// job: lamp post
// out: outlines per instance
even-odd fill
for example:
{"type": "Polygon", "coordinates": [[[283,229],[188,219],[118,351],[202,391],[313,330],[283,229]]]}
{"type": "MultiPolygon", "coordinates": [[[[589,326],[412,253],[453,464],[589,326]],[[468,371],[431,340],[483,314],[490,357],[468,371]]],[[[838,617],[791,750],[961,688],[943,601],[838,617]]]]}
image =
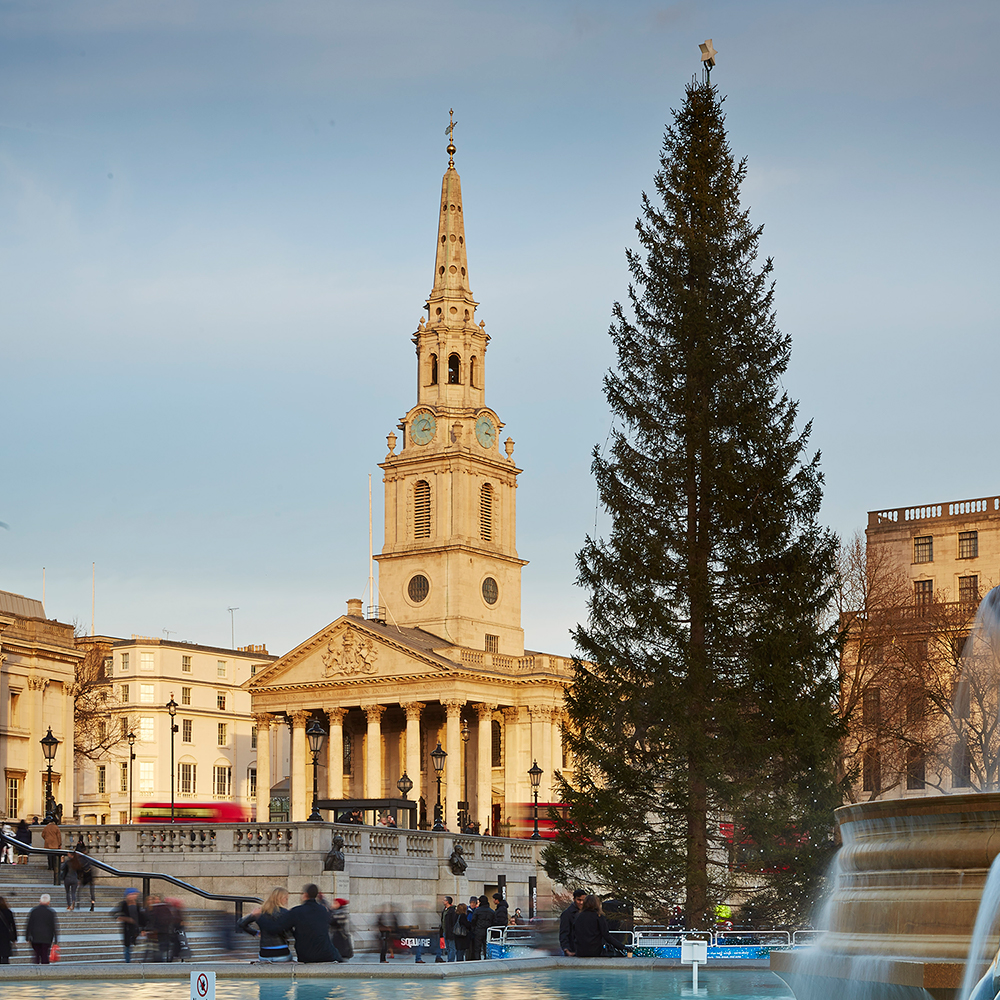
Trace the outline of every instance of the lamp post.
{"type": "Polygon", "coordinates": [[[46,801],[45,824],[55,821],[55,804],[52,792],[52,764],[55,754],[60,742],[53,734],[49,725],[47,733],[40,741],[47,764],[46,789],[46,801]]]}
{"type": "Polygon", "coordinates": [[[540,839],[538,823],[538,797],[540,781],[543,771],[538,765],[536,759],[528,772],[532,789],[534,801],[534,828],[530,839],[540,839]]]}
{"type": "Polygon", "coordinates": [[[313,796],[312,811],[307,821],[318,822],[322,821],[318,806],[318,758],[327,734],[319,721],[313,717],[306,728],[305,733],[313,761],[313,796]]]}
{"type": "Polygon", "coordinates": [[[173,697],[173,692],[171,692],[170,700],[166,706],[170,719],[170,788],[171,804],[170,821],[173,825],[175,821],[175,783],[174,746],[175,734],[178,730],[175,721],[178,706],[173,697]]]}
{"type": "Polygon", "coordinates": [[[467,719],[463,719],[461,723],[460,735],[463,743],[463,765],[462,769],[463,785],[463,798],[465,808],[459,811],[459,832],[464,832],[470,826],[468,782],[468,745],[471,735],[467,719]]]}
{"type": "Polygon", "coordinates": [[[431,754],[433,766],[436,774],[437,786],[437,802],[435,806],[435,821],[432,829],[439,832],[445,830],[442,819],[441,780],[446,758],[448,756],[447,752],[443,750],[439,741],[435,749],[431,754]]]}
{"type": "MultiPolygon", "coordinates": [[[[397,787],[403,798],[407,800],[409,791],[413,788],[413,783],[406,772],[404,772],[397,781],[397,787]]],[[[407,812],[407,826],[409,829],[409,812],[407,812]]]]}
{"type": "Polygon", "coordinates": [[[133,823],[133,778],[134,762],[136,758],[134,751],[134,747],[136,740],[134,732],[130,731],[126,737],[130,752],[129,761],[128,783],[129,801],[129,824],[133,823]]]}

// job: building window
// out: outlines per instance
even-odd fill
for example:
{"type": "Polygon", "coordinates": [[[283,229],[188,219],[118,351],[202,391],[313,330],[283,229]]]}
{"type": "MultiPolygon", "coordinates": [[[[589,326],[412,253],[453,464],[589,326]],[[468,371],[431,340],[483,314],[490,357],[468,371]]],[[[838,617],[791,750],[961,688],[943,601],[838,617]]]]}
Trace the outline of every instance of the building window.
{"type": "Polygon", "coordinates": [[[8,718],[10,727],[15,728],[20,727],[19,712],[20,692],[11,692],[9,696],[9,711],[8,718]]]}
{"type": "Polygon", "coordinates": [[[968,531],[964,532],[960,532],[958,538],[958,557],[961,559],[970,559],[978,557],[978,531],[968,531]]]}
{"type": "Polygon", "coordinates": [[[352,775],[353,752],[352,735],[346,728],[343,732],[343,774],[348,775],[352,775]]]}
{"type": "Polygon", "coordinates": [[[129,821],[128,815],[128,811],[119,811],[119,819],[118,821],[119,825],[127,825],[129,821]]]}
{"type": "Polygon", "coordinates": [[[953,693],[953,701],[955,717],[962,720],[968,720],[970,717],[971,699],[970,692],[970,685],[968,681],[963,680],[956,683],[953,693]]]}
{"type": "Polygon", "coordinates": [[[470,361],[470,386],[476,389],[477,361],[476,356],[473,356],[470,361]]]}
{"type": "Polygon", "coordinates": [[[120,776],[119,787],[120,793],[127,793],[128,789],[129,763],[124,761],[120,763],[120,776]]]}
{"type": "Polygon", "coordinates": [[[155,667],[154,660],[154,654],[151,652],[141,652],[139,658],[139,667],[140,671],[153,672],[155,667]]]}
{"type": "Polygon", "coordinates": [[[968,746],[962,742],[955,746],[952,769],[953,775],[952,787],[966,788],[971,786],[971,757],[968,746]]]}
{"type": "Polygon", "coordinates": [[[492,540],[493,520],[493,489],[491,483],[485,483],[481,485],[480,496],[480,531],[482,539],[488,541],[492,540]]]}
{"type": "Polygon", "coordinates": [[[20,778],[16,777],[8,777],[6,784],[6,808],[7,816],[11,818],[19,816],[20,810],[20,778]]]}
{"type": "Polygon", "coordinates": [[[197,765],[194,763],[180,763],[178,766],[178,783],[179,793],[185,795],[192,795],[196,794],[196,769],[197,765]]]}
{"type": "Polygon", "coordinates": [[[426,576],[418,574],[411,578],[408,584],[407,592],[410,600],[416,603],[421,603],[426,599],[429,594],[429,582],[426,576]]]}
{"type": "Polygon", "coordinates": [[[121,703],[128,704],[130,700],[130,686],[127,684],[121,684],[119,690],[120,694],[119,695],[121,703]]]}
{"type": "Polygon", "coordinates": [[[227,661],[223,660],[217,660],[217,677],[224,679],[227,677],[227,661]]]}
{"type": "Polygon", "coordinates": [[[864,751],[863,760],[862,774],[863,791],[879,793],[881,789],[880,756],[878,750],[871,749],[864,751]]]}
{"type": "Polygon", "coordinates": [[[226,693],[218,690],[217,695],[217,708],[222,711],[225,711],[226,707],[226,693]]]}
{"type": "Polygon", "coordinates": [[[106,794],[106,790],[107,784],[106,780],[107,776],[107,766],[102,764],[97,766],[97,792],[100,796],[106,794]]]}
{"type": "Polygon", "coordinates": [[[228,727],[227,723],[217,723],[217,746],[228,746],[228,727]]]}
{"type": "Polygon", "coordinates": [[[925,757],[921,748],[910,748],[907,752],[906,770],[907,790],[919,790],[925,788],[925,757]]]}
{"type": "Polygon", "coordinates": [[[931,605],[934,597],[933,584],[933,580],[920,580],[914,582],[914,595],[915,603],[918,608],[925,608],[931,605]]]}
{"type": "Polygon", "coordinates": [[[155,738],[155,720],[151,717],[140,717],[140,731],[139,738],[141,742],[148,743],[154,742],[155,738]]]}
{"type": "Polygon", "coordinates": [[[502,742],[502,728],[499,721],[493,720],[491,726],[492,743],[491,748],[491,767],[503,767],[502,742]]]}
{"type": "Polygon", "coordinates": [[[140,703],[145,704],[153,704],[154,702],[155,689],[153,684],[140,684],[140,703]]]}
{"type": "Polygon", "coordinates": [[[192,659],[190,655],[182,655],[182,672],[187,673],[192,673],[192,659]]]}
{"type": "Polygon", "coordinates": [[[191,705],[191,695],[192,689],[189,687],[181,687],[181,705],[191,705]]]}
{"type": "Polygon", "coordinates": [[[485,636],[485,651],[488,653],[499,653],[499,636],[495,635],[487,634],[485,636]]]}
{"type": "Polygon", "coordinates": [[[258,745],[258,728],[256,724],[251,727],[251,749],[256,750],[258,745]]]}
{"type": "Polygon", "coordinates": [[[438,382],[438,358],[436,354],[430,354],[430,384],[436,385],[438,382]]]}
{"type": "Polygon", "coordinates": [[[214,794],[216,798],[229,798],[231,795],[231,778],[232,770],[230,766],[216,765],[213,769],[213,778],[214,794]]]}
{"type": "Polygon", "coordinates": [[[482,584],[482,592],[483,598],[488,605],[494,605],[498,602],[499,592],[497,582],[491,577],[487,577],[482,584]]]}
{"type": "Polygon", "coordinates": [[[922,536],[914,538],[913,559],[913,563],[924,563],[933,562],[933,536],[922,536]]]}
{"type": "Polygon", "coordinates": [[[907,723],[912,724],[920,723],[924,720],[926,712],[926,702],[925,691],[918,689],[912,689],[908,694],[906,705],[906,719],[907,723]]]}
{"type": "Polygon", "coordinates": [[[109,656],[103,659],[103,669],[105,678],[110,678],[113,673],[113,657],[109,656]]]}
{"type": "Polygon", "coordinates": [[[881,692],[879,687],[869,687],[864,690],[862,708],[862,722],[864,726],[873,727],[878,726],[881,720],[881,692]]]}
{"type": "Polygon", "coordinates": [[[248,769],[248,798],[251,800],[256,800],[257,794],[257,770],[255,766],[248,769]]]}
{"type": "Polygon", "coordinates": [[[121,654],[121,670],[125,672],[129,671],[130,667],[130,660],[128,651],[121,654]]]}
{"type": "Polygon", "coordinates": [[[429,483],[424,480],[417,480],[414,489],[414,537],[418,539],[431,537],[431,495],[429,483]]]}
{"type": "Polygon", "coordinates": [[[461,383],[460,374],[460,364],[461,366],[460,356],[456,353],[452,353],[448,359],[448,384],[454,384],[456,385],[461,383]]]}
{"type": "Polygon", "coordinates": [[[139,761],[139,793],[143,795],[148,795],[154,793],[154,784],[155,766],[154,762],[139,761]]]}
{"type": "Polygon", "coordinates": [[[963,604],[979,604],[978,575],[967,576],[959,577],[959,601],[963,604]]]}
{"type": "Polygon", "coordinates": [[[129,718],[126,714],[120,717],[121,734],[121,738],[126,739],[129,734],[130,726],[129,718]]]}
{"type": "Polygon", "coordinates": [[[192,735],[193,727],[193,723],[191,719],[183,719],[181,728],[182,734],[182,743],[193,743],[192,735]]]}

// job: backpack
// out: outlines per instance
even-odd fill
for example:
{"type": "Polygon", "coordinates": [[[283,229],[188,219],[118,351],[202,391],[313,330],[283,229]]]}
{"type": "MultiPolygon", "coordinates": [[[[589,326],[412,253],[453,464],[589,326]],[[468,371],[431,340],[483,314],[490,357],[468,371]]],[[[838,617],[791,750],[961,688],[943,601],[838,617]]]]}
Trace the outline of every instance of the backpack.
{"type": "Polygon", "coordinates": [[[465,937],[469,934],[467,923],[459,917],[456,921],[454,926],[453,933],[455,937],[465,937]]]}

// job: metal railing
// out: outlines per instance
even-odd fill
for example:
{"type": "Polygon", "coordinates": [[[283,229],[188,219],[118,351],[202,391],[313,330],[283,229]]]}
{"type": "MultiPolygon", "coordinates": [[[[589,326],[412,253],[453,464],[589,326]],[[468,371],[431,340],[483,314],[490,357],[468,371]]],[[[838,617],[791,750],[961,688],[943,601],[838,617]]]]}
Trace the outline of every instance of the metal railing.
{"type": "MultiPolygon", "coordinates": [[[[142,898],[148,897],[150,893],[150,885],[153,878],[165,881],[207,900],[231,902],[234,904],[235,917],[238,922],[242,917],[244,903],[262,903],[260,897],[212,893],[170,875],[151,872],[128,871],[117,868],[89,855],[84,854],[89,864],[116,877],[142,881],[142,898]]],[[[21,842],[0,832],[0,845],[11,845],[16,853],[35,854],[61,858],[73,852],[73,848],[65,849],[52,849],[36,847],[21,842]]],[[[58,868],[53,873],[53,886],[59,885],[58,868]]]]}

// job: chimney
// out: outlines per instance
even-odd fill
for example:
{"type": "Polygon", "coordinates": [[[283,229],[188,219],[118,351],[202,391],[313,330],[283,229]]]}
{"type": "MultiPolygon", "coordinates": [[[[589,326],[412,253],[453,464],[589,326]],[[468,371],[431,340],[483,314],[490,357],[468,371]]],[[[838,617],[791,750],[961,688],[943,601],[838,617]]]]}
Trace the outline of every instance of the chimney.
{"type": "Polygon", "coordinates": [[[362,604],[362,600],[356,598],[347,600],[347,612],[348,616],[359,618],[363,618],[362,604]]]}

